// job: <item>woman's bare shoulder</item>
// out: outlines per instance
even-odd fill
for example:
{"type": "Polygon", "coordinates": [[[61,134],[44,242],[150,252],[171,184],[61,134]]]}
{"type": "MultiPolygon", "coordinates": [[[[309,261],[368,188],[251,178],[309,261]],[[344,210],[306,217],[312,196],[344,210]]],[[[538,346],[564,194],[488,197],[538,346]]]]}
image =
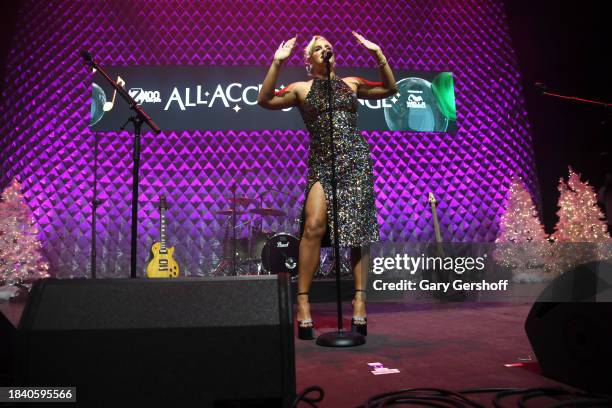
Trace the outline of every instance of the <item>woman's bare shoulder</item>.
{"type": "Polygon", "coordinates": [[[346,77],[342,78],[342,82],[343,80],[355,93],[361,83],[361,78],[352,76],[350,77],[346,77]]]}
{"type": "Polygon", "coordinates": [[[289,86],[294,86],[295,88],[293,89],[297,89],[302,90],[310,88],[312,81],[313,80],[310,80],[306,81],[298,81],[294,82],[289,86]]]}
{"type": "Polygon", "coordinates": [[[309,91],[313,81],[311,80],[307,80],[309,81],[296,81],[289,85],[295,93],[297,93],[302,99],[307,95],[309,91]]]}

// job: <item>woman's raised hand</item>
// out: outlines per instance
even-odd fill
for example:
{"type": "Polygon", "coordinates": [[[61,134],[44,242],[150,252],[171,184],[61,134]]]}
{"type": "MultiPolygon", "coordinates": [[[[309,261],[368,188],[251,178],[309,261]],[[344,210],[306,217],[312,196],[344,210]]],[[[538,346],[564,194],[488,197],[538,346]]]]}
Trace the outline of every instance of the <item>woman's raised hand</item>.
{"type": "Polygon", "coordinates": [[[276,51],[274,57],[274,59],[282,62],[283,61],[288,58],[291,53],[296,41],[297,37],[297,36],[294,37],[286,41],[281,43],[279,47],[276,51]]]}
{"type": "Polygon", "coordinates": [[[374,54],[378,53],[381,49],[378,45],[366,39],[361,35],[354,31],[352,33],[359,43],[361,44],[368,50],[373,54],[374,54]]]}

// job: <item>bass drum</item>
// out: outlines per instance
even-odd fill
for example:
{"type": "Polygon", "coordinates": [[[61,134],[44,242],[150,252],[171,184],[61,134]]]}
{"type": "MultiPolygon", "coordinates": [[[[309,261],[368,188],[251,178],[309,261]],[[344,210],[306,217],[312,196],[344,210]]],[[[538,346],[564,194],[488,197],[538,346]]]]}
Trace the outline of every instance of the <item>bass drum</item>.
{"type": "Polygon", "coordinates": [[[268,239],[262,249],[261,254],[261,258],[263,270],[269,274],[275,274],[283,272],[289,273],[293,276],[297,276],[297,271],[299,251],[299,240],[295,237],[287,233],[278,233],[268,239]]]}

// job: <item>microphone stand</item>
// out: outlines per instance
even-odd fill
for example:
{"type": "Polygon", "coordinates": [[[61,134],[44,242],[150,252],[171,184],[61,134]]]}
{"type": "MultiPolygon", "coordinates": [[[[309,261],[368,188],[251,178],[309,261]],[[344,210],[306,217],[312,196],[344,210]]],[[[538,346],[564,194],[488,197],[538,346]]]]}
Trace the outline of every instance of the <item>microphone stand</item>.
{"type": "Polygon", "coordinates": [[[612,104],[608,101],[600,101],[583,97],[573,96],[565,94],[555,90],[549,89],[543,82],[536,82],[532,85],[539,89],[541,95],[568,102],[585,105],[589,105],[593,107],[599,107],[605,110],[601,113],[606,115],[600,123],[600,131],[604,134],[601,136],[606,137],[606,128],[610,122],[610,116],[612,116],[612,104]]]}
{"type": "Polygon", "coordinates": [[[161,130],[153,121],[149,115],[137,103],[124,88],[115,82],[100,66],[87,51],[83,51],[81,55],[89,65],[100,73],[107,81],[128,104],[130,109],[135,112],[125,123],[121,128],[122,131],[129,122],[133,122],[134,128],[133,161],[134,161],[132,175],[133,179],[132,188],[132,203],[131,226],[131,259],[130,278],[137,278],[136,263],[137,265],[137,222],[138,200],[139,168],[140,161],[141,137],[141,127],[144,122],[152,129],[155,134],[159,134],[161,130]]]}
{"type": "Polygon", "coordinates": [[[343,328],[341,292],[340,269],[340,255],[337,208],[337,183],[335,150],[333,132],[333,106],[330,58],[326,58],[327,69],[327,73],[329,121],[329,136],[331,153],[332,177],[331,181],[332,187],[332,211],[334,227],[333,229],[334,239],[334,249],[336,276],[337,316],[338,331],[333,332],[322,333],[316,340],[316,344],[320,346],[331,347],[351,347],[365,344],[365,337],[360,334],[351,331],[345,332],[343,328]]]}
{"type": "Polygon", "coordinates": [[[587,104],[604,107],[609,109],[612,107],[612,103],[599,101],[575,96],[566,95],[556,91],[550,90],[547,87],[544,83],[537,82],[533,85],[540,89],[542,95],[547,96],[578,103],[587,104]]]}
{"type": "Polygon", "coordinates": [[[236,268],[237,258],[236,254],[237,246],[236,241],[237,237],[236,232],[236,181],[234,178],[232,188],[232,195],[233,199],[232,210],[233,211],[232,216],[232,275],[236,277],[236,268]]]}
{"type": "Polygon", "coordinates": [[[97,209],[99,205],[103,203],[103,201],[97,199],[97,170],[98,164],[97,160],[98,154],[98,132],[94,132],[94,152],[93,177],[93,187],[92,210],[92,218],[91,223],[92,227],[91,242],[91,278],[96,280],[96,259],[97,255],[96,251],[97,225],[97,209]]]}

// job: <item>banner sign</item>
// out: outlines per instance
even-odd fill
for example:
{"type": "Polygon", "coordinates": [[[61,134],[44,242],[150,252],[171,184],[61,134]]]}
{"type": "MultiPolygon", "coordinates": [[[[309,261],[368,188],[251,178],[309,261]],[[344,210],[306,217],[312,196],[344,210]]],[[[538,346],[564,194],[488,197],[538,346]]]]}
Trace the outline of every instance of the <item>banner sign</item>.
{"type": "MultiPolygon", "coordinates": [[[[305,129],[297,107],[274,111],[264,109],[257,105],[257,97],[268,67],[228,66],[127,66],[105,68],[111,77],[122,85],[164,131],[201,130],[228,130],[305,129]]],[[[361,130],[393,130],[427,132],[445,132],[454,133],[457,129],[453,78],[450,72],[435,72],[419,73],[403,71],[395,71],[398,93],[384,100],[359,100],[358,125],[361,130]]],[[[131,114],[127,104],[101,76],[93,74],[90,126],[92,131],[117,131],[131,114]]],[[[283,67],[277,83],[279,89],[295,81],[304,81],[309,79],[304,69],[295,67],[283,67]]],[[[338,76],[359,76],[371,81],[379,81],[378,69],[337,69],[338,76]]]]}

